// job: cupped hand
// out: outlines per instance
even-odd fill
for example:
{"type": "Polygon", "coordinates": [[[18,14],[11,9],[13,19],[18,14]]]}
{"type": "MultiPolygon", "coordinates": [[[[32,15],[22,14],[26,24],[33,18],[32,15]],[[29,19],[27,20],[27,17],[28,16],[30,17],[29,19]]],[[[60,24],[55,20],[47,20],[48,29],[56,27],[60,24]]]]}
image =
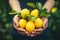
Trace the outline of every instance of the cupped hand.
{"type": "Polygon", "coordinates": [[[16,30],[21,34],[28,36],[30,35],[25,29],[19,28],[18,21],[21,19],[17,16],[19,15],[15,15],[13,19],[13,25],[16,30]]]}
{"type": "Polygon", "coordinates": [[[42,28],[38,29],[35,29],[30,36],[32,37],[36,36],[40,34],[47,28],[48,24],[48,18],[46,18],[42,17],[43,23],[43,24],[42,28]]]}
{"type": "Polygon", "coordinates": [[[25,29],[19,28],[18,23],[18,22],[20,19],[16,14],[13,19],[13,25],[16,30],[18,30],[19,33],[24,35],[33,37],[38,35],[39,34],[40,34],[47,28],[48,24],[48,19],[43,17],[42,16],[43,23],[44,21],[42,28],[38,29],[35,29],[30,35],[25,29]]]}

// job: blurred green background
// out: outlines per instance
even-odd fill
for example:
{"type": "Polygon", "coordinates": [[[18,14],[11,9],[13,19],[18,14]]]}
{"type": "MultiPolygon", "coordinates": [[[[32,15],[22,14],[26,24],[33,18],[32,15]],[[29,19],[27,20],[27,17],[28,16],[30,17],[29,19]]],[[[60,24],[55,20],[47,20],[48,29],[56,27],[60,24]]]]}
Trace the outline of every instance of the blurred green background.
{"type": "MultiPolygon", "coordinates": [[[[12,21],[11,23],[12,19],[13,16],[9,15],[9,13],[10,9],[11,9],[9,5],[8,0],[0,0],[0,40],[12,40],[11,32],[12,30],[11,31],[12,27],[12,21]]],[[[57,11],[55,13],[51,13],[51,17],[49,17],[49,25],[51,32],[51,39],[49,40],[60,40],[60,3],[59,5],[60,1],[60,0],[59,0],[57,1],[56,2],[55,8],[56,7],[57,7],[57,11]]]]}

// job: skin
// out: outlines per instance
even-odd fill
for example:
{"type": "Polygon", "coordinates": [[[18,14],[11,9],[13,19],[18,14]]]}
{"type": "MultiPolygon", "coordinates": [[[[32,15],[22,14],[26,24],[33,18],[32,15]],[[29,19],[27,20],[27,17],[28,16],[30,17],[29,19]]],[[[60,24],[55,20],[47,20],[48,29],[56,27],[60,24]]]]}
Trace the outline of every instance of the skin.
{"type": "MultiPolygon", "coordinates": [[[[16,30],[21,34],[32,37],[36,36],[42,33],[48,26],[48,18],[46,18],[42,17],[42,19],[44,23],[43,24],[43,28],[39,29],[36,29],[30,34],[24,29],[19,28],[18,26],[18,22],[20,19],[16,14],[13,19],[13,25],[16,30]]],[[[18,14],[21,10],[21,7],[19,1],[17,0],[9,0],[9,3],[12,9],[12,10],[16,10],[18,14]],[[16,6],[17,6],[17,7],[16,8],[16,6]]],[[[49,13],[51,9],[55,4],[55,1],[53,0],[47,0],[44,5],[42,9],[47,8],[48,10],[49,13]]]]}

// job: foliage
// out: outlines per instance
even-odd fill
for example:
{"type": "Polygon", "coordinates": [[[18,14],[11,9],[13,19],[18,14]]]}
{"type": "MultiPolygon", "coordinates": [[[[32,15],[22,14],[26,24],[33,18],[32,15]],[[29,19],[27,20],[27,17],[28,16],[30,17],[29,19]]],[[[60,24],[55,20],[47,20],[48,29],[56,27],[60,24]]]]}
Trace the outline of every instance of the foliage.
{"type": "Polygon", "coordinates": [[[8,1],[6,0],[0,0],[0,40],[11,40],[12,39],[11,34],[11,30],[12,24],[9,22],[11,22],[10,19],[10,15],[8,14],[9,10],[8,1]]]}
{"type": "MultiPolygon", "coordinates": [[[[10,22],[12,21],[11,18],[12,20],[12,16],[8,14],[10,9],[8,2],[8,0],[0,0],[0,40],[12,40],[11,31],[12,27],[12,23],[10,22]]],[[[56,5],[54,6],[58,9],[57,10],[55,13],[51,13],[51,17],[49,17],[49,25],[51,32],[52,36],[51,34],[51,40],[59,40],[60,38],[60,0],[58,0],[58,3],[56,0],[56,5]]],[[[34,6],[33,5],[33,7],[34,7],[34,6]]]]}

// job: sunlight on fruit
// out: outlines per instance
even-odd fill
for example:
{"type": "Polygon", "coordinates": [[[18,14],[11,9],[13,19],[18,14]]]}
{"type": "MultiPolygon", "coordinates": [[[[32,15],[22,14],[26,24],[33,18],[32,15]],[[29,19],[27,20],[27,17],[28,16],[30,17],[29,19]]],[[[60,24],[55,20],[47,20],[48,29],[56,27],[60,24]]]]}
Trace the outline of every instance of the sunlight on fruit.
{"type": "Polygon", "coordinates": [[[39,11],[37,9],[33,9],[35,10],[32,10],[31,15],[35,17],[36,19],[38,17],[39,11]]]}
{"type": "Polygon", "coordinates": [[[41,28],[43,24],[43,23],[42,19],[38,18],[37,18],[34,23],[36,28],[41,28]]]}
{"type": "Polygon", "coordinates": [[[29,21],[26,25],[26,30],[30,33],[34,31],[35,27],[34,23],[31,21],[29,21]]]}
{"type": "Polygon", "coordinates": [[[20,19],[18,23],[20,28],[25,28],[27,21],[25,19],[21,19],[21,21],[20,19]]]}
{"type": "MultiPolygon", "coordinates": [[[[25,7],[24,9],[20,11],[21,14],[20,13],[18,17],[21,19],[19,20],[18,25],[19,25],[19,28],[22,28],[24,29],[31,34],[31,32],[33,32],[36,29],[38,28],[38,29],[42,27],[41,25],[43,24],[43,21],[41,20],[41,17],[47,17],[48,18],[48,23],[49,25],[48,25],[47,29],[49,30],[45,32],[43,31],[45,33],[47,32],[48,33],[48,35],[50,35],[51,37],[49,40],[59,40],[60,39],[60,0],[55,0],[55,6],[51,9],[51,12],[49,12],[50,13],[46,12],[46,10],[44,10],[42,8],[43,7],[43,4],[40,4],[43,3],[45,1],[41,0],[41,3],[39,1],[38,2],[36,1],[36,3],[33,2],[29,2],[25,4],[23,2],[24,6],[23,7],[25,6],[28,6],[28,8],[25,7]],[[34,16],[34,17],[31,17],[31,16],[34,16]],[[30,9],[29,7],[31,7],[30,9]],[[31,9],[31,8],[33,8],[31,9]],[[50,15],[52,15],[50,16],[50,15]],[[22,20],[22,19],[24,19],[22,20]],[[29,9],[28,9],[29,8],[29,9]],[[39,11],[38,11],[39,10],[39,11]],[[48,14],[47,14],[48,13],[48,14]],[[39,15],[39,16],[38,16],[39,15]],[[20,21],[21,20],[21,21],[20,21]],[[51,35],[50,35],[51,34],[51,35]]],[[[18,34],[18,35],[16,33],[15,30],[13,29],[14,26],[13,26],[13,17],[18,14],[15,11],[13,11],[11,13],[9,12],[11,10],[10,6],[9,7],[8,0],[0,0],[0,40],[13,40],[13,37],[14,35],[17,35],[16,37],[17,38],[17,36],[19,36],[18,38],[20,39],[19,37],[21,36],[18,34]],[[11,33],[13,33],[12,35],[11,33]],[[10,14],[9,14],[10,13],[10,14]],[[11,15],[10,14],[11,14],[11,15]],[[12,29],[13,29],[13,30],[12,29]]],[[[52,7],[51,5],[47,4],[52,7]]],[[[39,36],[38,34],[37,36],[39,36]]],[[[32,39],[33,40],[34,37],[32,39]]],[[[30,36],[29,37],[31,38],[30,36]]],[[[47,7],[49,7],[47,6],[47,7]]],[[[19,40],[17,39],[17,40],[19,40]]],[[[29,1],[29,0],[28,0],[29,1]]],[[[33,0],[34,1],[34,0],[33,0]]],[[[18,30],[17,31],[18,31],[18,30]]],[[[45,34],[44,35],[45,35],[45,34]]],[[[47,36],[47,35],[46,35],[47,36]]],[[[48,37],[49,37],[49,36],[48,37]]],[[[15,38],[14,38],[15,39],[15,38]]],[[[38,39],[37,39],[38,40],[38,39]]]]}
{"type": "Polygon", "coordinates": [[[24,19],[25,15],[30,14],[30,11],[28,9],[24,9],[21,11],[21,15],[24,19]]]}

